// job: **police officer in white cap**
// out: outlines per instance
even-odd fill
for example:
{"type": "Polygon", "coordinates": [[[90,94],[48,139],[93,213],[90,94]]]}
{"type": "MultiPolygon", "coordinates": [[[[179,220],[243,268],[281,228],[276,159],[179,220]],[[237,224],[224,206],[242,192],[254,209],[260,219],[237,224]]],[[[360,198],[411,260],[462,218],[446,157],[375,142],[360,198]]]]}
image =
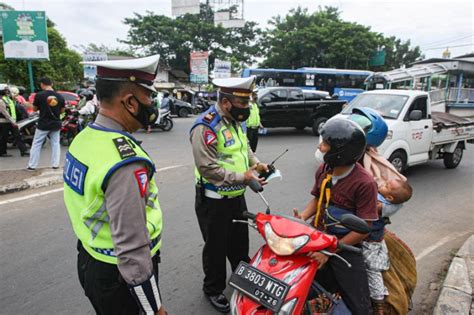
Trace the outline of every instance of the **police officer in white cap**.
{"type": "Polygon", "coordinates": [[[153,81],[156,75],[159,55],[129,60],[92,62],[86,64],[97,65],[97,96],[101,103],[100,111],[95,122],[84,129],[73,141],[66,156],[64,171],[64,198],[74,231],[78,239],[78,271],[80,283],[97,314],[164,314],[158,283],[158,267],[161,243],[162,217],[155,181],[155,165],[150,157],[130,133],[154,122],[156,115],[152,106],[153,81]]]}
{"type": "Polygon", "coordinates": [[[250,260],[248,255],[249,247],[248,226],[244,224],[233,224],[232,219],[242,219],[242,212],[247,210],[244,194],[247,184],[254,179],[265,185],[255,172],[268,171],[268,166],[260,162],[249,147],[243,123],[250,115],[249,100],[251,93],[254,88],[255,76],[247,78],[214,79],[213,83],[219,87],[218,103],[200,116],[193,125],[190,136],[195,163],[196,189],[195,209],[199,224],[205,243],[203,250],[203,259],[204,279],[203,290],[213,307],[220,312],[224,313],[229,312],[230,308],[229,302],[223,294],[226,284],[226,258],[230,260],[232,271],[236,268],[241,260],[246,262],[250,260]]]}

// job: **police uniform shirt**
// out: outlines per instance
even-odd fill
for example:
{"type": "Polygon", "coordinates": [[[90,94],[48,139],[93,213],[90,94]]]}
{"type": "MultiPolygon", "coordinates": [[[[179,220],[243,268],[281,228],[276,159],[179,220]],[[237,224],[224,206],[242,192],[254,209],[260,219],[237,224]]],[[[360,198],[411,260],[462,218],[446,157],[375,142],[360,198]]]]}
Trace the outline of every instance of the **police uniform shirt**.
{"type": "MultiPolygon", "coordinates": [[[[202,124],[195,127],[191,133],[191,138],[192,148],[196,166],[200,174],[210,182],[216,186],[241,184],[244,183],[244,173],[238,173],[227,170],[218,164],[217,139],[211,143],[207,143],[208,140],[205,136],[206,131],[210,131],[210,128],[202,124]]],[[[240,123],[224,116],[224,113],[218,103],[215,106],[218,113],[222,118],[221,122],[227,126],[231,125],[232,123],[240,125],[240,123]]],[[[259,163],[258,159],[252,151],[249,145],[248,147],[249,167],[259,163]]]]}
{"type": "MultiPolygon", "coordinates": [[[[110,218],[110,228],[113,242],[118,261],[118,268],[123,279],[130,285],[138,285],[149,279],[153,272],[150,248],[150,241],[148,233],[146,229],[146,216],[145,212],[146,200],[149,194],[148,187],[145,194],[145,198],[141,196],[140,190],[134,172],[147,166],[142,162],[136,162],[124,166],[115,171],[108,183],[105,192],[105,203],[108,214],[110,218]]],[[[116,130],[123,130],[122,126],[110,118],[99,114],[96,119],[95,124],[99,126],[116,130]]]]}
{"type": "Polygon", "coordinates": [[[0,123],[6,123],[10,124],[11,123],[15,123],[15,121],[11,116],[7,108],[9,105],[4,102],[0,96],[0,123]]]}

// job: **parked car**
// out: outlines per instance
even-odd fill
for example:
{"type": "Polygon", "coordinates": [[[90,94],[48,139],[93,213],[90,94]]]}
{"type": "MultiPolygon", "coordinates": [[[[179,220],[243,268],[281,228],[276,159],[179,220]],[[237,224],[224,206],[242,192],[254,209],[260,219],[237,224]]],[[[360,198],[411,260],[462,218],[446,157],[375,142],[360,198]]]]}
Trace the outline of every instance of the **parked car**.
{"type": "Polygon", "coordinates": [[[467,143],[474,143],[474,120],[442,112],[432,112],[430,98],[427,92],[407,90],[375,90],[360,94],[351,101],[350,105],[341,113],[342,117],[351,113],[353,108],[362,107],[369,107],[379,112],[385,120],[389,129],[385,141],[377,148],[379,153],[392,163],[399,172],[413,165],[424,163],[430,160],[443,159],[446,168],[456,168],[461,161],[467,143]]]}
{"type": "Polygon", "coordinates": [[[175,98],[176,97],[169,97],[170,101],[170,106],[171,114],[176,115],[179,117],[187,117],[187,116],[195,113],[195,107],[189,103],[175,98]]]}
{"type": "Polygon", "coordinates": [[[76,106],[78,103],[80,99],[79,95],[75,93],[66,91],[56,91],[63,96],[67,105],[76,106]]]}
{"type": "MultiPolygon", "coordinates": [[[[75,93],[67,91],[56,91],[63,96],[65,100],[65,104],[70,106],[74,106],[75,107],[78,103],[80,99],[80,97],[75,93]]],[[[33,93],[29,96],[28,101],[31,103],[33,103],[36,93],[33,93]]]]}
{"type": "Polygon", "coordinates": [[[313,100],[334,99],[330,96],[329,92],[318,90],[303,90],[303,93],[306,100],[313,100]]]}
{"type": "Polygon", "coordinates": [[[319,131],[326,121],[340,112],[346,102],[345,100],[335,100],[329,97],[328,92],[316,91],[308,91],[292,87],[270,87],[258,91],[258,102],[262,125],[267,128],[278,127],[294,127],[301,130],[307,127],[311,127],[314,135],[319,136],[319,131]]]}

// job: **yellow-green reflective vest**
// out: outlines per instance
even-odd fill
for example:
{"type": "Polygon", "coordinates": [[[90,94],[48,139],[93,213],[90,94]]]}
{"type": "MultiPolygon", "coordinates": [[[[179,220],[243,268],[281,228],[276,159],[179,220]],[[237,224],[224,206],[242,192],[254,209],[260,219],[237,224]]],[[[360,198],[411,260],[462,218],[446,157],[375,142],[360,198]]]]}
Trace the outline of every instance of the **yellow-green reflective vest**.
{"type": "Polygon", "coordinates": [[[258,104],[256,102],[252,102],[248,105],[250,105],[250,115],[246,122],[246,126],[252,128],[258,128],[260,125],[260,120],[258,104]]]}
{"type": "MultiPolygon", "coordinates": [[[[248,148],[248,141],[245,133],[240,124],[228,125],[224,124],[220,116],[213,105],[210,109],[198,117],[191,129],[191,131],[197,126],[201,124],[208,126],[215,134],[217,138],[217,145],[218,165],[227,170],[238,173],[243,173],[247,171],[249,167],[248,148]]],[[[223,196],[229,196],[234,197],[244,194],[246,186],[243,184],[228,185],[216,186],[209,182],[206,178],[202,177],[197,168],[195,168],[195,172],[196,182],[204,185],[205,188],[212,190],[223,196]]]]}
{"type": "Polygon", "coordinates": [[[147,228],[151,242],[150,247],[152,256],[158,251],[161,245],[162,214],[158,199],[158,191],[154,177],[155,168],[151,159],[132,136],[127,133],[100,127],[96,125],[90,125],[76,136],[67,153],[64,169],[64,199],[72,224],[75,233],[88,253],[96,259],[105,263],[117,264],[117,258],[114,250],[107,211],[105,207],[104,191],[111,175],[122,166],[139,161],[145,162],[148,170],[148,190],[146,206],[146,214],[147,228]]]}
{"type": "Polygon", "coordinates": [[[7,109],[10,115],[16,123],[16,121],[17,119],[15,106],[15,102],[12,100],[7,96],[3,96],[2,99],[6,104],[7,105],[7,109]]]}

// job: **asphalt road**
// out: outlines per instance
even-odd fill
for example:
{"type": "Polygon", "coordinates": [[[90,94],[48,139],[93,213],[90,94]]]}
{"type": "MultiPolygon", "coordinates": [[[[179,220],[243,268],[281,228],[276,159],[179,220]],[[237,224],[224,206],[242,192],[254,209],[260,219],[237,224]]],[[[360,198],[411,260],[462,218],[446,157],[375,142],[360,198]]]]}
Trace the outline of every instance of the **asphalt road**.
{"type": "MultiPolygon", "coordinates": [[[[29,191],[0,197],[0,314],[93,314],[92,310],[83,293],[77,278],[75,240],[63,203],[61,191],[16,201],[11,199],[52,190],[58,186],[35,191],[29,191]]],[[[414,314],[428,314],[437,295],[436,286],[442,280],[444,272],[453,253],[474,231],[474,146],[468,145],[463,161],[457,169],[449,170],[444,168],[441,161],[435,161],[409,169],[406,175],[414,189],[414,196],[394,219],[390,228],[411,246],[418,259],[418,285],[414,298],[414,314]]],[[[162,263],[160,267],[160,284],[165,306],[170,314],[215,314],[203,296],[201,289],[202,278],[201,263],[202,240],[194,213],[193,161],[188,138],[188,131],[193,119],[175,119],[175,128],[167,133],[159,131],[149,135],[138,132],[137,138],[144,141],[144,147],[155,160],[158,168],[157,181],[160,190],[159,194],[164,216],[162,263]]],[[[308,131],[302,132],[291,129],[271,129],[268,135],[259,139],[258,154],[261,160],[270,161],[285,149],[289,149],[288,154],[276,163],[283,174],[283,179],[270,182],[265,191],[265,195],[275,213],[291,213],[292,207],[303,208],[309,199],[316,166],[313,153],[319,140],[308,131]]],[[[247,200],[250,211],[264,211],[264,205],[253,192],[247,192],[247,200]]],[[[251,256],[262,243],[261,237],[251,230],[251,256]]],[[[21,159],[12,159],[7,168],[2,160],[1,169],[23,167],[26,162],[21,159]]],[[[49,150],[46,146],[41,162],[47,167],[49,150]]],[[[229,288],[225,293],[230,296],[229,288]]]]}

